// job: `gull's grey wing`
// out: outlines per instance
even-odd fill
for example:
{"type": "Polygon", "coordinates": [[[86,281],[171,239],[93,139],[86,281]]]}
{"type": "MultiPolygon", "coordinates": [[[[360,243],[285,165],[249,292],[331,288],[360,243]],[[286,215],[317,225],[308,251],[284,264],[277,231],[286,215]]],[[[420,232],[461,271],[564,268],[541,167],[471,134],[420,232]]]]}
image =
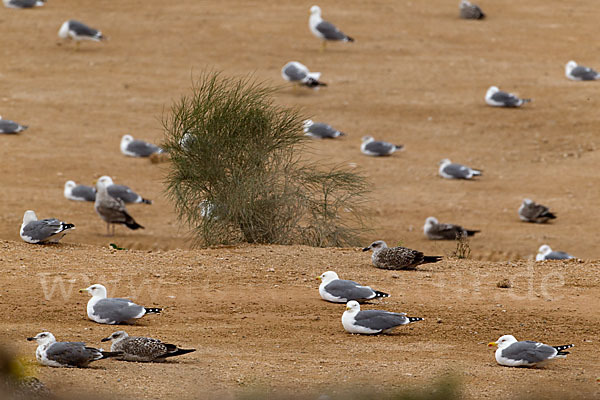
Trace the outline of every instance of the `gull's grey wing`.
{"type": "Polygon", "coordinates": [[[94,361],[103,357],[100,351],[94,348],[86,347],[84,343],[78,342],[57,342],[52,344],[47,348],[46,353],[47,358],[53,361],[55,361],[63,365],[80,366],[82,367],[88,365],[90,361],[94,361]]]}
{"type": "Polygon", "coordinates": [[[69,30],[73,31],[76,35],[81,36],[92,36],[90,37],[96,36],[99,32],[99,31],[90,27],[86,25],[81,22],[74,20],[70,20],[69,23],[69,30]]]}
{"type": "Polygon", "coordinates": [[[556,217],[550,211],[548,207],[535,203],[530,203],[532,204],[527,204],[522,208],[521,213],[524,217],[531,220],[535,220],[539,218],[551,218],[556,217]]]}
{"type": "Polygon", "coordinates": [[[573,256],[565,252],[559,251],[553,251],[548,254],[545,257],[546,260],[564,260],[573,258],[573,256]]]}
{"type": "Polygon", "coordinates": [[[355,282],[346,280],[342,280],[338,279],[331,282],[325,286],[325,290],[332,295],[338,297],[347,299],[347,301],[354,300],[369,299],[375,296],[375,292],[369,287],[361,286],[355,282]]]}
{"type": "Polygon", "coordinates": [[[501,351],[501,356],[507,358],[514,360],[524,360],[529,363],[537,363],[549,359],[557,354],[557,350],[551,346],[532,341],[521,341],[512,344],[501,351]]]}
{"type": "Polygon", "coordinates": [[[307,75],[305,71],[298,68],[294,65],[292,64],[287,66],[284,70],[284,72],[288,77],[291,81],[300,81],[304,79],[307,75]]]}
{"type": "Polygon", "coordinates": [[[64,230],[64,226],[62,222],[57,219],[51,218],[53,219],[45,219],[36,221],[32,221],[23,228],[23,234],[29,237],[33,240],[42,241],[64,230]]]}
{"type": "Polygon", "coordinates": [[[325,39],[330,40],[344,40],[347,36],[332,24],[326,21],[322,21],[321,23],[317,24],[316,29],[318,31],[323,35],[325,39]]]}
{"type": "Polygon", "coordinates": [[[336,133],[339,132],[333,128],[329,125],[324,123],[314,123],[308,128],[308,132],[309,132],[313,134],[322,138],[332,138],[336,137],[336,133]]]}
{"type": "Polygon", "coordinates": [[[581,66],[577,66],[571,71],[571,75],[578,78],[582,80],[596,80],[598,75],[598,72],[588,67],[581,66]]]}
{"type": "Polygon", "coordinates": [[[147,157],[155,153],[161,152],[161,148],[153,144],[144,141],[138,140],[134,140],[128,144],[126,149],[130,152],[134,153],[140,157],[147,157]]]}
{"type": "Polygon", "coordinates": [[[392,144],[387,142],[379,141],[372,141],[368,143],[367,143],[364,150],[381,155],[386,155],[392,153],[395,149],[395,145],[392,144]]]}
{"type": "Polygon", "coordinates": [[[10,134],[15,133],[17,133],[27,129],[27,126],[23,126],[13,121],[9,120],[4,120],[0,119],[0,133],[10,134]]]}
{"type": "Polygon", "coordinates": [[[82,198],[86,201],[95,201],[96,195],[96,191],[93,187],[82,185],[77,185],[76,187],[72,189],[71,194],[75,197],[82,198]]]}
{"type": "Polygon", "coordinates": [[[450,224],[436,224],[431,227],[429,234],[443,238],[443,239],[452,240],[459,238],[465,234],[464,230],[461,226],[450,224]]]}
{"type": "Polygon", "coordinates": [[[409,324],[409,319],[403,314],[396,313],[380,310],[365,310],[363,311],[359,311],[355,317],[355,324],[361,326],[375,330],[386,330],[400,325],[409,324]]]}
{"type": "Polygon", "coordinates": [[[128,186],[114,184],[109,186],[108,186],[107,190],[110,196],[123,200],[123,202],[128,203],[133,203],[137,202],[141,200],[141,196],[131,190],[128,186]]]}
{"type": "Polygon", "coordinates": [[[491,99],[497,102],[502,103],[507,106],[516,106],[520,103],[520,99],[514,95],[502,91],[498,91],[491,96],[491,99]]]}
{"type": "Polygon", "coordinates": [[[116,323],[125,322],[138,316],[144,311],[144,307],[138,305],[127,299],[113,298],[108,298],[97,301],[93,308],[93,314],[104,320],[116,323]]]}
{"type": "Polygon", "coordinates": [[[10,3],[11,6],[21,8],[32,8],[36,6],[37,0],[11,0],[10,3]]]}
{"type": "Polygon", "coordinates": [[[485,15],[479,6],[472,4],[468,5],[462,4],[460,8],[460,17],[464,19],[482,19],[486,16],[485,15]]]}
{"type": "Polygon", "coordinates": [[[443,172],[447,174],[456,178],[462,179],[466,179],[469,177],[470,173],[470,168],[467,167],[463,165],[454,163],[450,163],[452,164],[449,164],[443,168],[443,172]]]}

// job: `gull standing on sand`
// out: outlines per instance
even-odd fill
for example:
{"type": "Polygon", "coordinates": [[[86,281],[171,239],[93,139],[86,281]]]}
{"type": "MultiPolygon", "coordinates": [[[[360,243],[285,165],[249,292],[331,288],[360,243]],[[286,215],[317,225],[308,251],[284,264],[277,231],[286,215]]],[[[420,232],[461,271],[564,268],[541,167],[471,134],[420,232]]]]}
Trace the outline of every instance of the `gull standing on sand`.
{"type": "Polygon", "coordinates": [[[314,36],[322,40],[321,52],[325,50],[327,40],[328,41],[334,41],[353,42],[354,39],[345,34],[331,23],[322,19],[321,14],[321,8],[315,4],[310,10],[309,27],[314,36]]]}
{"type": "Polygon", "coordinates": [[[38,220],[35,212],[31,210],[27,210],[24,214],[23,221],[20,230],[20,236],[25,242],[35,244],[57,243],[68,233],[76,227],[72,224],[63,222],[55,218],[38,220]]]}
{"type": "Polygon", "coordinates": [[[521,99],[514,94],[501,91],[495,86],[491,86],[486,93],[485,98],[486,103],[491,106],[500,107],[505,107],[512,108],[519,107],[526,103],[531,102],[531,99],[521,99]]]}
{"type": "Polygon", "coordinates": [[[440,256],[425,256],[422,252],[404,247],[401,246],[389,248],[385,242],[381,240],[379,240],[370,244],[369,246],[362,249],[363,252],[371,250],[373,251],[372,257],[372,262],[375,267],[383,269],[400,270],[414,270],[419,264],[434,263],[439,261],[443,258],[440,256]]]}
{"type": "Polygon", "coordinates": [[[144,227],[138,224],[128,213],[123,200],[111,196],[108,192],[108,187],[112,181],[103,176],[97,181],[96,186],[97,192],[94,207],[99,216],[107,223],[107,234],[110,234],[110,225],[113,224],[113,236],[114,234],[114,224],[124,224],[130,229],[135,230],[140,228],[144,230],[144,227]]]}
{"type": "Polygon", "coordinates": [[[159,362],[163,361],[167,358],[187,354],[195,351],[195,349],[182,349],[173,344],[165,343],[157,339],[146,337],[129,336],[125,331],[116,331],[108,337],[101,339],[101,342],[112,341],[111,346],[111,352],[121,352],[120,360],[138,362],[159,362]]]}
{"type": "Polygon", "coordinates": [[[479,6],[471,3],[467,0],[462,0],[459,6],[459,14],[460,18],[467,19],[484,19],[485,15],[479,6]]]}
{"type": "Polygon", "coordinates": [[[83,289],[78,290],[82,293],[85,292],[89,293],[92,297],[87,304],[87,315],[91,320],[101,324],[119,324],[132,322],[136,319],[143,317],[146,314],[157,314],[161,312],[162,308],[150,308],[141,306],[136,304],[130,300],[119,298],[107,298],[107,290],[102,284],[95,284],[83,289]]]}
{"type": "Polygon", "coordinates": [[[57,342],[53,334],[49,332],[42,332],[33,337],[26,338],[29,341],[36,341],[38,345],[36,352],[36,358],[40,364],[52,367],[87,367],[90,362],[106,358],[120,356],[121,352],[107,352],[91,347],[86,347],[84,342],[57,342]]]}
{"type": "Polygon", "coordinates": [[[495,357],[498,364],[511,367],[531,367],[542,366],[553,359],[560,358],[565,358],[570,353],[564,350],[574,347],[574,344],[555,346],[550,346],[539,342],[531,341],[518,341],[513,335],[503,335],[495,342],[490,342],[487,346],[497,346],[495,353],[495,357]]]}
{"type": "Polygon", "coordinates": [[[456,240],[468,237],[480,232],[479,230],[468,230],[459,225],[440,223],[438,221],[435,217],[428,217],[425,222],[424,229],[424,234],[431,240],[456,240]]]}
{"type": "Polygon", "coordinates": [[[60,28],[58,34],[59,38],[64,39],[70,38],[76,42],[77,48],[79,47],[80,41],[85,40],[94,41],[98,42],[105,39],[105,38],[101,32],[88,26],[81,22],[74,20],[68,20],[63,23],[60,28]]]}
{"type": "Polygon", "coordinates": [[[371,289],[369,286],[363,286],[353,281],[340,279],[335,271],[327,271],[318,277],[322,282],[319,287],[319,293],[322,299],[330,302],[339,303],[346,303],[352,300],[361,301],[365,301],[377,298],[389,297],[389,294],[371,289]]]}
{"type": "Polygon", "coordinates": [[[407,317],[405,313],[397,313],[381,310],[367,310],[361,311],[360,304],[356,301],[351,301],[347,303],[346,310],[342,316],[342,323],[345,330],[350,333],[357,334],[372,334],[387,333],[391,332],[394,328],[411,323],[424,320],[423,318],[417,317],[407,317]]]}
{"type": "Polygon", "coordinates": [[[482,176],[482,171],[465,166],[461,164],[453,163],[448,159],[442,159],[439,163],[439,169],[438,171],[440,176],[447,179],[471,179],[475,176],[482,176]]]}
{"type": "Polygon", "coordinates": [[[290,61],[282,68],[281,73],[282,76],[285,80],[301,86],[305,86],[313,89],[317,89],[321,86],[327,86],[327,84],[319,81],[321,74],[320,72],[310,72],[306,66],[296,61],[290,61]]]}
{"type": "Polygon", "coordinates": [[[163,149],[153,144],[138,139],[134,139],[131,135],[127,134],[122,137],[120,145],[120,149],[122,153],[127,156],[134,157],[148,157],[156,153],[163,153],[163,149]]]}
{"type": "Polygon", "coordinates": [[[375,141],[372,136],[365,136],[362,138],[361,151],[364,155],[375,156],[387,156],[393,154],[394,152],[403,150],[404,146],[402,145],[395,145],[391,143],[383,141],[375,141]]]}
{"type": "Polygon", "coordinates": [[[0,115],[0,133],[5,134],[15,134],[23,131],[27,129],[28,127],[29,126],[22,125],[16,122],[9,120],[4,120],[0,115]]]}
{"type": "Polygon", "coordinates": [[[344,132],[335,129],[331,126],[327,124],[318,122],[314,122],[309,119],[303,122],[303,129],[305,136],[322,139],[331,138],[336,138],[340,136],[345,136],[344,132]]]}
{"type": "Polygon", "coordinates": [[[600,80],[600,73],[593,69],[588,67],[578,65],[575,61],[571,60],[566,64],[565,69],[565,74],[567,78],[572,80],[579,81],[583,81],[600,80]]]}
{"type": "Polygon", "coordinates": [[[550,212],[549,208],[540,204],[535,203],[530,199],[526,198],[523,201],[518,211],[519,216],[521,220],[528,222],[540,223],[544,223],[551,219],[555,219],[557,217],[551,212],[550,212]]]}
{"type": "Polygon", "coordinates": [[[536,257],[536,261],[553,260],[564,260],[573,259],[574,257],[566,252],[558,251],[553,251],[549,245],[543,244],[538,250],[536,257]]]}

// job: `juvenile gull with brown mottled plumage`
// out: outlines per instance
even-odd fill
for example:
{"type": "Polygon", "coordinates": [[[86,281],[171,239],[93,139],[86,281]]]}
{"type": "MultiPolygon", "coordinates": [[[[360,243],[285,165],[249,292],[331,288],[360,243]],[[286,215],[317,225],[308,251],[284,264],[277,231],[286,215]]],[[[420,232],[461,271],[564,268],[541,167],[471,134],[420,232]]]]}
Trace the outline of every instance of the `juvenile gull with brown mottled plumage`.
{"type": "Polygon", "coordinates": [[[146,337],[140,337],[130,336],[124,331],[116,331],[108,337],[101,339],[101,342],[112,341],[111,347],[111,351],[116,352],[122,352],[120,359],[125,361],[144,362],[150,362],[163,361],[167,358],[194,352],[196,349],[182,349],[172,344],[164,343],[160,340],[146,337]]]}
{"type": "Polygon", "coordinates": [[[443,258],[440,256],[425,256],[422,252],[404,247],[401,246],[389,248],[385,242],[379,239],[363,249],[363,251],[373,250],[372,262],[375,267],[383,269],[398,270],[414,270],[418,265],[428,263],[434,263],[439,261],[443,258]]]}

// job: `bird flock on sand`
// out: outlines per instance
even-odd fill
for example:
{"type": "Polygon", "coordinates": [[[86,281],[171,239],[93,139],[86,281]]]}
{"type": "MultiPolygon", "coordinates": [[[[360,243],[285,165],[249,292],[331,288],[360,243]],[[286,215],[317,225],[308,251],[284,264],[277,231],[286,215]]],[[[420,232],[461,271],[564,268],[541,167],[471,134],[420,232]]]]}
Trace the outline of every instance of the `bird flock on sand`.
{"type": "MultiPolygon", "coordinates": [[[[111,342],[110,351],[87,346],[82,342],[58,342],[51,332],[42,332],[26,340],[37,342],[36,357],[41,364],[53,367],[87,367],[91,362],[107,358],[144,362],[161,361],[167,358],[186,354],[195,351],[147,337],[133,337],[120,329],[100,341],[111,342]]],[[[424,317],[412,317],[403,312],[394,312],[382,310],[361,310],[361,303],[388,297],[391,295],[353,281],[340,279],[335,271],[327,271],[320,276],[319,294],[323,300],[347,305],[341,319],[344,330],[353,334],[385,334],[400,326],[422,321],[424,317]]],[[[125,204],[153,204],[126,186],[115,184],[110,176],[103,176],[96,180],[95,187],[80,185],[71,180],[65,182],[64,195],[68,200],[94,203],[94,210],[107,225],[107,234],[119,223],[133,230],[144,229],[129,213],[125,204]]],[[[106,286],[95,284],[79,291],[91,295],[86,308],[88,319],[100,324],[130,324],[148,314],[159,314],[163,309],[138,305],[127,299],[108,297],[106,286]]],[[[556,358],[564,358],[573,345],[551,346],[533,341],[518,341],[513,335],[505,335],[488,345],[497,347],[495,357],[498,364],[506,366],[540,366],[556,358]]],[[[415,270],[419,265],[439,262],[443,257],[427,255],[420,251],[400,246],[390,248],[383,240],[376,240],[362,251],[372,251],[371,260],[375,267],[388,270],[415,270]]],[[[24,214],[19,236],[26,242],[34,244],[56,243],[64,236],[75,229],[74,225],[55,218],[38,219],[34,211],[28,209],[24,214]]],[[[323,18],[321,8],[315,5],[310,8],[309,27],[311,33],[321,41],[321,51],[325,51],[327,42],[354,42],[354,39],[323,18]]],[[[454,240],[473,236],[480,231],[448,223],[441,223],[433,216],[425,220],[424,235],[431,240],[454,240]]],[[[295,85],[316,89],[327,86],[319,72],[312,72],[298,61],[290,61],[281,69],[281,77],[295,85]]],[[[82,41],[102,41],[107,39],[103,33],[76,20],[67,20],[59,27],[58,36],[62,39],[72,39],[79,46],[82,41]]],[[[127,157],[146,157],[164,152],[157,146],[124,134],[120,143],[120,151],[127,157]]],[[[532,101],[492,86],[485,93],[485,103],[494,107],[518,108],[532,101]]],[[[519,219],[528,222],[542,224],[557,218],[548,208],[525,198],[518,211],[519,219]]],[[[482,176],[482,170],[442,159],[439,164],[438,174],[443,178],[469,180],[482,176]]],[[[405,146],[376,140],[371,136],[363,136],[360,150],[364,155],[379,157],[388,156],[403,150],[405,146]]],[[[345,133],[324,123],[307,120],[303,124],[304,135],[321,139],[345,137],[345,133]]],[[[578,65],[575,61],[568,61],[564,73],[569,80],[588,81],[600,79],[600,74],[592,68],[578,65]]],[[[480,7],[465,0],[459,4],[459,17],[480,20],[486,17],[480,7]]],[[[539,248],[536,260],[561,260],[573,258],[570,254],[553,250],[546,244],[539,248]]],[[[3,0],[5,7],[23,9],[45,6],[45,0],[3,0]]],[[[16,122],[0,118],[0,134],[18,134],[29,128],[16,122]]]]}

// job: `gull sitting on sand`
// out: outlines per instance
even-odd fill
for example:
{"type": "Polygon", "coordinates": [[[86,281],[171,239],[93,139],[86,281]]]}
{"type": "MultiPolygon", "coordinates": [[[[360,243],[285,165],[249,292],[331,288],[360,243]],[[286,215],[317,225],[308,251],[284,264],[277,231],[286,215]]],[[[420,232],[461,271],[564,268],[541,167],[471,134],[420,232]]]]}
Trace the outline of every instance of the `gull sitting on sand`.
{"type": "Polygon", "coordinates": [[[367,310],[361,311],[360,304],[356,301],[351,301],[347,303],[346,310],[342,316],[342,323],[345,330],[350,333],[355,334],[370,334],[389,333],[396,327],[409,324],[415,322],[424,320],[423,318],[417,317],[409,317],[404,313],[397,313],[381,310],[367,310]]]}
{"type": "Polygon", "coordinates": [[[552,360],[559,358],[565,358],[570,353],[564,350],[574,347],[574,344],[555,346],[550,346],[539,342],[531,341],[518,341],[513,335],[503,335],[495,342],[490,342],[487,346],[497,346],[495,353],[495,357],[498,364],[511,367],[531,367],[542,366],[552,360]]]}
{"type": "Polygon", "coordinates": [[[440,256],[425,256],[422,252],[404,247],[401,246],[389,248],[385,242],[381,240],[379,240],[372,243],[367,247],[363,248],[363,251],[373,250],[372,258],[372,262],[375,267],[383,269],[398,270],[414,270],[419,265],[429,263],[434,263],[439,261],[443,258],[440,256]]]}

